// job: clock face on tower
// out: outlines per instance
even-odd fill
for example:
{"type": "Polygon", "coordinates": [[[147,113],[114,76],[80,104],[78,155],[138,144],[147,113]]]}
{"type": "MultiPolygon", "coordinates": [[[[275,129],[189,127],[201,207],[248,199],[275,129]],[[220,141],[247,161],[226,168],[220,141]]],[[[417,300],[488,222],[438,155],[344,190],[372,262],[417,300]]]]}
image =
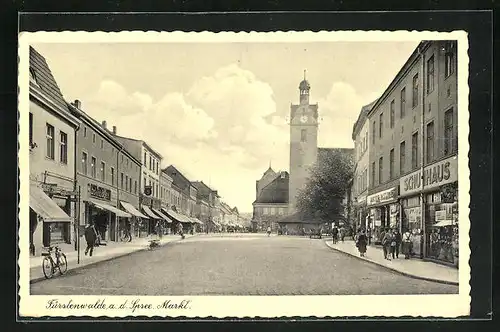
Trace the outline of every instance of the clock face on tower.
{"type": "Polygon", "coordinates": [[[300,121],[303,123],[306,123],[308,119],[309,118],[305,115],[303,115],[300,117],[300,121]]]}

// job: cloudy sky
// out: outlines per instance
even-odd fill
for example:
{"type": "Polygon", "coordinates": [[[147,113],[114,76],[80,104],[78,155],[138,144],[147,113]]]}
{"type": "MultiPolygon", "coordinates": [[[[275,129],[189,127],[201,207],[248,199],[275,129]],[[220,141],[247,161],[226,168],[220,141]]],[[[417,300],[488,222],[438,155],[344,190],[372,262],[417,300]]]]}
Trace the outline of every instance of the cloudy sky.
{"type": "Polygon", "coordinates": [[[33,45],[46,59],[67,101],[81,100],[83,109],[98,121],[106,120],[109,126],[117,125],[118,134],[145,140],[164,156],[162,168],[174,163],[190,180],[202,180],[218,190],[224,201],[244,212],[250,212],[255,198],[255,182],[268,167],[270,160],[275,170],[289,170],[289,133],[286,121],[292,103],[298,103],[298,85],[306,68],[311,88],[311,103],[319,103],[319,113],[323,119],[319,131],[319,147],[354,147],[351,139],[352,127],[361,107],[373,101],[382,93],[418,44],[413,42],[400,42],[256,43],[220,43],[94,44],[37,44],[33,45]]]}

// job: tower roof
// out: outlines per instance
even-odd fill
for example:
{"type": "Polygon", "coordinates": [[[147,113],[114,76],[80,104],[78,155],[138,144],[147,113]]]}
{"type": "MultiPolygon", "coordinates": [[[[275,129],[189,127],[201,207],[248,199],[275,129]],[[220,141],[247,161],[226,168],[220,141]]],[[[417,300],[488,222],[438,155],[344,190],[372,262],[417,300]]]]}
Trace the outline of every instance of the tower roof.
{"type": "Polygon", "coordinates": [[[304,79],[300,82],[299,87],[300,90],[308,90],[310,89],[310,85],[306,78],[306,70],[304,70],[304,79]]]}

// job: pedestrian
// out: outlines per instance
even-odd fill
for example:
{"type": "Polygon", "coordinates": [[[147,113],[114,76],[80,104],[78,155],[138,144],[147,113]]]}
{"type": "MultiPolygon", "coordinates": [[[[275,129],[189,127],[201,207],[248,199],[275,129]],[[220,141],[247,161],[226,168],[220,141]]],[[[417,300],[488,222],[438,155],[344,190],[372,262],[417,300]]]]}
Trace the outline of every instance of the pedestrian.
{"type": "Polygon", "coordinates": [[[400,233],[399,234],[399,230],[395,229],[394,236],[395,234],[395,254],[396,258],[399,258],[399,254],[402,241],[402,237],[400,233]]]}
{"type": "Polygon", "coordinates": [[[412,239],[412,235],[410,231],[408,230],[403,234],[402,241],[402,252],[405,256],[405,259],[409,259],[411,256],[412,239]]]}
{"type": "Polygon", "coordinates": [[[346,231],[345,228],[342,227],[340,230],[339,235],[340,233],[340,238],[342,242],[343,243],[344,243],[344,239],[346,231]]]}
{"type": "Polygon", "coordinates": [[[372,233],[371,228],[368,228],[367,232],[368,244],[368,245],[372,245],[371,244],[372,233]]]}
{"type": "Polygon", "coordinates": [[[362,229],[358,235],[356,235],[356,245],[357,247],[361,257],[364,257],[366,252],[367,242],[367,238],[365,233],[362,229]]]}
{"type": "Polygon", "coordinates": [[[270,236],[271,232],[271,228],[272,227],[268,226],[267,230],[268,238],[270,236]]]}
{"type": "Polygon", "coordinates": [[[335,225],[332,230],[332,238],[333,244],[336,244],[338,240],[338,229],[335,225]]]}
{"type": "Polygon", "coordinates": [[[384,258],[390,260],[390,252],[391,244],[393,239],[392,237],[392,233],[388,230],[387,232],[383,232],[384,234],[383,238],[382,239],[382,243],[384,258]]]}
{"type": "Polygon", "coordinates": [[[179,223],[178,226],[178,232],[182,239],[186,238],[185,237],[183,233],[183,227],[181,223],[179,223]]]}
{"type": "Polygon", "coordinates": [[[385,233],[385,229],[383,227],[379,229],[381,230],[380,231],[378,235],[378,238],[375,238],[379,241],[378,242],[382,243],[384,237],[386,232],[385,233]]]}
{"type": "Polygon", "coordinates": [[[84,253],[86,256],[89,252],[89,256],[92,257],[94,249],[94,247],[98,246],[98,240],[99,238],[96,230],[94,225],[93,224],[89,224],[85,229],[84,234],[86,241],[87,245],[86,249],[84,253]]]}
{"type": "Polygon", "coordinates": [[[396,236],[396,229],[395,229],[390,232],[391,236],[390,251],[393,260],[394,259],[396,258],[396,249],[397,245],[396,236]]]}

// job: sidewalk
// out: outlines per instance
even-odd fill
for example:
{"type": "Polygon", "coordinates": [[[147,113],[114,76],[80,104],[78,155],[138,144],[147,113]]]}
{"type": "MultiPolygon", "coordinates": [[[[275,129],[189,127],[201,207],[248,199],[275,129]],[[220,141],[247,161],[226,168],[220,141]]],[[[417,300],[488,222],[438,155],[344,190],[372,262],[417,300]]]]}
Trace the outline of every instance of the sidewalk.
{"type": "MultiPolygon", "coordinates": [[[[94,248],[93,256],[85,256],[84,252],[86,247],[86,244],[84,240],[80,242],[80,262],[78,265],[78,252],[74,249],[74,245],[64,245],[60,246],[66,256],[68,265],[68,272],[80,268],[116,258],[140,251],[148,249],[149,241],[153,239],[159,239],[156,235],[143,238],[136,238],[129,242],[116,242],[108,241],[106,246],[101,246],[94,248]]],[[[42,262],[43,258],[40,254],[39,256],[30,257],[30,284],[45,279],[42,268],[42,262]]],[[[160,246],[162,246],[173,242],[177,242],[181,240],[179,235],[164,235],[160,241],[160,246]]],[[[185,238],[187,239],[196,235],[185,234],[185,238]]]]}
{"type": "Polygon", "coordinates": [[[355,245],[354,241],[350,240],[333,244],[331,237],[324,242],[330,248],[369,262],[373,263],[399,273],[413,278],[432,281],[446,284],[459,285],[459,272],[457,268],[447,266],[414,258],[407,260],[404,259],[404,255],[399,254],[399,258],[388,260],[384,259],[382,249],[374,246],[367,246],[366,257],[360,257],[359,253],[355,245]]]}

